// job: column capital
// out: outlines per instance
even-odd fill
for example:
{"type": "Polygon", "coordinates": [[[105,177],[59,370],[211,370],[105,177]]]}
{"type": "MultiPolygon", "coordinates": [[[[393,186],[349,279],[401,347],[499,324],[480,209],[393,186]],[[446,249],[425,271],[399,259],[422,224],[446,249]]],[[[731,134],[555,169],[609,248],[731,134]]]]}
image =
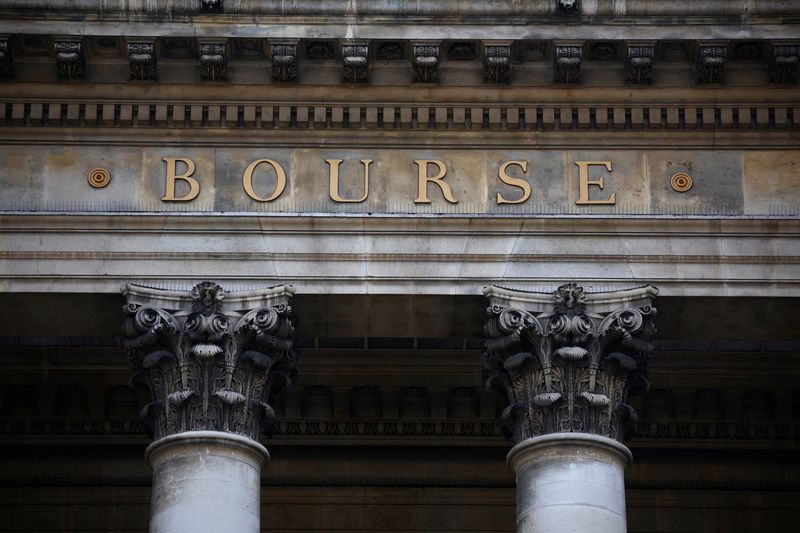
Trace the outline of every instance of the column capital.
{"type": "Polygon", "coordinates": [[[589,293],[575,283],[567,283],[549,294],[490,287],[483,289],[490,303],[484,325],[487,338],[483,356],[485,365],[484,376],[487,388],[498,390],[505,395],[508,405],[502,413],[503,426],[512,436],[515,444],[529,438],[547,434],[577,432],[599,435],[622,442],[636,413],[628,403],[629,394],[644,392],[648,386],[646,375],[653,349],[651,341],[656,331],[652,320],[656,313],[653,302],[658,290],[651,286],[620,291],[589,293]]]}
{"type": "Polygon", "coordinates": [[[294,381],[296,358],[292,341],[295,322],[288,302],[295,289],[286,285],[259,290],[227,294],[216,282],[202,282],[188,291],[155,289],[127,283],[122,289],[126,302],[124,308],[123,343],[134,371],[131,383],[145,387],[150,392],[150,401],[141,412],[154,439],[187,431],[220,431],[242,435],[257,441],[261,435],[272,433],[275,415],[271,405],[277,395],[294,381]]]}

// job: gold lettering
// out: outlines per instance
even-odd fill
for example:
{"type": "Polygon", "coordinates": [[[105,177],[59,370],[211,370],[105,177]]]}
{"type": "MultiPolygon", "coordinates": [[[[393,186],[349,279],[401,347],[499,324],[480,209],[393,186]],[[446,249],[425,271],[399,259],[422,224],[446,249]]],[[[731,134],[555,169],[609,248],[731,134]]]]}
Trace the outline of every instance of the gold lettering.
{"type": "Polygon", "coordinates": [[[507,200],[498,192],[496,196],[496,204],[518,204],[523,203],[530,198],[532,191],[530,184],[526,180],[512,177],[507,174],[508,167],[512,165],[519,166],[523,172],[527,172],[527,161],[509,161],[502,164],[499,169],[499,179],[504,183],[508,185],[523,189],[523,194],[519,199],[513,200],[507,200]]]}
{"type": "Polygon", "coordinates": [[[358,203],[363,202],[367,199],[369,192],[369,166],[372,162],[372,160],[362,158],[361,162],[364,166],[364,193],[361,198],[353,199],[347,199],[340,196],[339,191],[339,167],[342,162],[340,159],[327,159],[326,162],[330,166],[329,177],[329,193],[332,200],[342,203],[358,203]]]}
{"type": "Polygon", "coordinates": [[[415,203],[432,203],[428,197],[427,192],[427,187],[428,183],[434,183],[439,186],[445,199],[450,203],[454,204],[458,203],[454,197],[448,184],[443,181],[447,171],[446,165],[440,160],[415,160],[415,163],[418,167],[418,194],[415,203]],[[435,164],[438,168],[438,174],[432,177],[427,175],[427,168],[429,164],[435,164]]]}
{"type": "Polygon", "coordinates": [[[597,186],[601,191],[604,187],[604,180],[602,176],[594,180],[589,180],[588,171],[589,166],[601,166],[605,167],[607,171],[612,172],[612,165],[611,161],[576,161],[573,163],[579,167],[579,198],[576,202],[576,205],[615,205],[616,201],[616,193],[611,193],[607,200],[589,200],[589,186],[597,186]]]}
{"type": "Polygon", "coordinates": [[[176,157],[168,157],[162,159],[166,164],[166,187],[164,196],[162,197],[162,201],[190,201],[194,199],[199,195],[200,189],[200,183],[193,177],[196,167],[195,163],[190,158],[176,157]],[[175,197],[175,189],[177,180],[185,181],[189,186],[189,192],[181,197],[175,197]],[[177,161],[184,163],[187,167],[184,173],[180,175],[177,174],[177,161]]]}
{"type": "Polygon", "coordinates": [[[270,202],[278,198],[283,192],[286,186],[286,175],[284,170],[280,164],[275,161],[268,159],[258,159],[249,164],[244,172],[242,181],[244,190],[249,197],[260,202],[270,202]],[[261,164],[268,164],[273,168],[276,174],[276,182],[274,191],[269,197],[260,197],[255,191],[253,185],[253,174],[255,170],[261,164]]]}

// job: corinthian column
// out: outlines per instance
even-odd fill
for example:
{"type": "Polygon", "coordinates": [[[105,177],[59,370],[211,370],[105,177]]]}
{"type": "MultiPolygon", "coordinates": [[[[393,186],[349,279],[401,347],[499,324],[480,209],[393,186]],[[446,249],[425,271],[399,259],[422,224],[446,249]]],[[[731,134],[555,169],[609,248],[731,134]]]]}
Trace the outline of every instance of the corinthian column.
{"type": "Polygon", "coordinates": [[[517,477],[517,532],[569,533],[588,531],[595,533],[624,533],[626,529],[624,482],[623,471],[633,456],[623,442],[637,414],[628,403],[628,395],[645,391],[648,386],[646,374],[653,348],[650,341],[656,332],[652,320],[656,312],[652,304],[658,289],[650,286],[622,291],[589,294],[573,283],[561,286],[550,295],[489,287],[483,290],[490,301],[485,326],[487,336],[484,375],[487,386],[501,391],[509,403],[502,414],[503,427],[512,437],[514,445],[506,458],[517,477]]]}
{"type": "Polygon", "coordinates": [[[292,347],[293,321],[288,301],[294,291],[292,287],[282,286],[256,291],[228,294],[216,283],[204,282],[187,291],[158,290],[129,284],[122,288],[127,303],[124,307],[123,343],[134,371],[132,383],[145,387],[151,399],[142,412],[154,442],[147,448],[146,455],[153,469],[150,533],[217,533],[223,531],[258,533],[260,529],[260,473],[269,458],[267,450],[259,441],[260,437],[271,433],[276,417],[271,405],[277,395],[294,380],[296,357],[292,347]]]}

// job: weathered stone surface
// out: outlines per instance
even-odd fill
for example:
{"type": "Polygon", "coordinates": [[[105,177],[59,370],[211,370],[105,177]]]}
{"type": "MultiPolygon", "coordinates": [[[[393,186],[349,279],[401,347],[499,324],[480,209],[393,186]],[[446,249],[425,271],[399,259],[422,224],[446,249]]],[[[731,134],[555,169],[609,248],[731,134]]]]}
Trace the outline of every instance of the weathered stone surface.
{"type": "Polygon", "coordinates": [[[261,471],[269,457],[266,449],[257,442],[235,435],[211,431],[194,431],[170,436],[153,443],[147,450],[146,455],[153,469],[153,485],[149,533],[178,533],[189,530],[200,533],[215,533],[228,530],[246,533],[258,533],[260,529],[260,485],[261,471]]]}

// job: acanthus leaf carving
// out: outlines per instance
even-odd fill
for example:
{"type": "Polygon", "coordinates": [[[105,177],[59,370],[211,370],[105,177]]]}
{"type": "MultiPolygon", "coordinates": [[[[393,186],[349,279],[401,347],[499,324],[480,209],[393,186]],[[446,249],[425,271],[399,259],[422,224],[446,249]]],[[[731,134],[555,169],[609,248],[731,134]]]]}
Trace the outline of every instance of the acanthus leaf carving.
{"type": "Polygon", "coordinates": [[[555,66],[554,64],[555,80],[558,83],[577,83],[580,78],[582,59],[582,46],[574,45],[556,45],[554,56],[555,66]]]}
{"type": "Polygon", "coordinates": [[[78,41],[55,41],[54,46],[56,57],[57,72],[59,79],[68,80],[77,80],[85,78],[85,61],[82,43],[78,41]]]}
{"type": "Polygon", "coordinates": [[[414,76],[414,81],[418,83],[437,83],[439,79],[440,47],[440,43],[413,43],[412,66],[414,76]]]}
{"type": "Polygon", "coordinates": [[[369,76],[369,66],[368,53],[369,47],[368,42],[362,42],[348,42],[342,45],[343,79],[345,83],[367,83],[369,76]]]}
{"type": "Polygon", "coordinates": [[[276,82],[287,82],[296,81],[298,70],[297,42],[276,42],[271,44],[272,58],[272,79],[276,82]]]}
{"type": "Polygon", "coordinates": [[[489,83],[509,83],[511,78],[511,44],[495,44],[493,43],[484,45],[484,73],[485,81],[489,83]]]}
{"type": "Polygon", "coordinates": [[[227,75],[227,67],[226,44],[217,42],[199,43],[200,65],[200,72],[202,80],[207,81],[221,81],[226,79],[227,75]]]}
{"type": "Polygon", "coordinates": [[[727,47],[719,44],[700,44],[698,52],[697,75],[698,83],[710,84],[723,83],[725,75],[725,67],[727,56],[727,47]]]}
{"type": "Polygon", "coordinates": [[[154,42],[129,42],[127,46],[128,50],[129,66],[129,75],[131,80],[156,80],[156,59],[155,46],[154,42]]]}
{"type": "Polygon", "coordinates": [[[637,84],[648,84],[652,83],[653,64],[655,53],[655,44],[632,44],[627,47],[625,69],[627,82],[637,84]]]}
{"type": "Polygon", "coordinates": [[[487,337],[484,355],[484,379],[487,386],[505,395],[507,406],[502,415],[503,429],[511,435],[515,443],[539,435],[558,432],[589,432],[623,441],[636,419],[635,411],[628,404],[628,394],[647,391],[646,372],[649,366],[653,347],[650,341],[656,333],[652,319],[657,311],[649,303],[600,313],[591,312],[584,288],[572,283],[563,285],[553,292],[552,309],[546,312],[535,312],[494,304],[487,309],[487,319],[484,324],[487,337]]]}
{"type": "Polygon", "coordinates": [[[263,434],[270,434],[275,426],[275,413],[271,406],[279,394],[296,380],[296,357],[292,341],[294,327],[291,309],[287,304],[264,305],[245,312],[226,310],[222,307],[225,291],[215,283],[205,282],[194,287],[178,310],[160,308],[130,301],[124,306],[123,343],[134,371],[132,382],[148,389],[151,400],[141,412],[154,439],[185,431],[211,430],[235,433],[257,440],[263,434]]]}
{"type": "Polygon", "coordinates": [[[796,42],[789,44],[774,44],[769,65],[769,71],[770,81],[774,83],[793,83],[797,82],[800,65],[800,42],[796,42]]]}

